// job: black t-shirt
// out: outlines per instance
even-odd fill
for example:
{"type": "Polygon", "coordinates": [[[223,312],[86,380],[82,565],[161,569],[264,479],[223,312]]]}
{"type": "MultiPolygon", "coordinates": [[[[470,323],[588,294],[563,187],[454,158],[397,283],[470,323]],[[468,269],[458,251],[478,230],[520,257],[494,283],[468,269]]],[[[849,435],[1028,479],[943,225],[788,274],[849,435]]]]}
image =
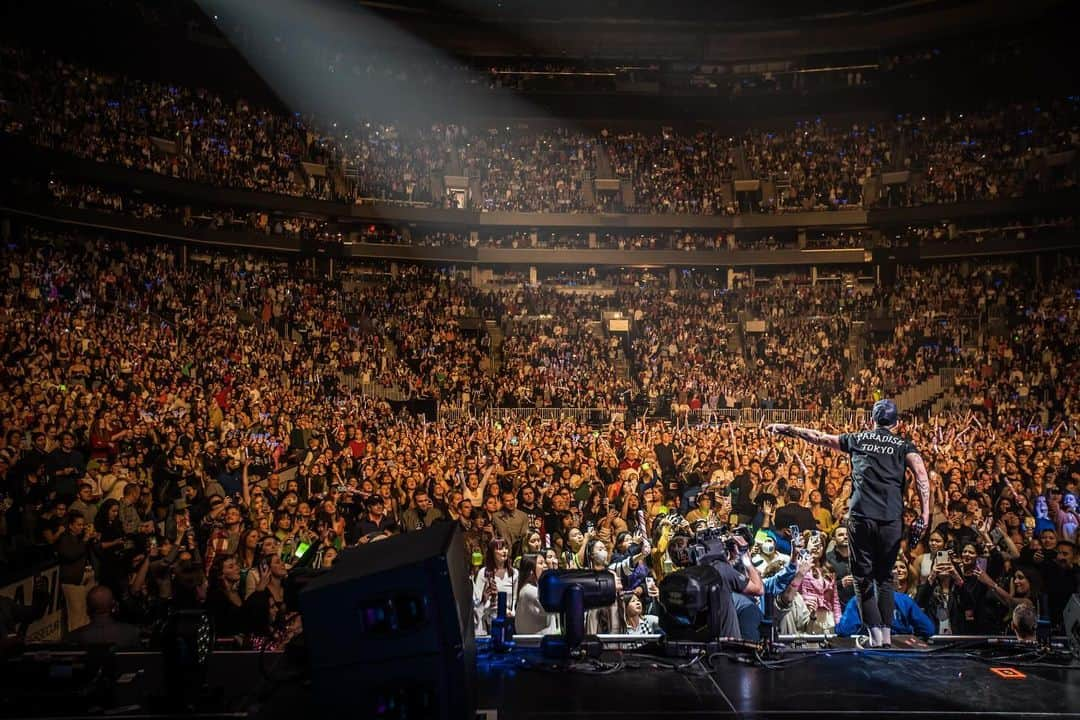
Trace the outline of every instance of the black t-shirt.
{"type": "Polygon", "coordinates": [[[236,606],[230,601],[223,588],[217,586],[217,584],[212,584],[208,591],[205,606],[215,623],[215,631],[218,637],[223,637],[236,635],[245,631],[244,614],[241,606],[236,606]]]}
{"type": "Polygon", "coordinates": [[[794,503],[790,503],[778,509],[776,512],[774,525],[779,528],[785,528],[793,524],[798,525],[801,530],[818,530],[818,523],[810,509],[794,503]]]}
{"type": "Polygon", "coordinates": [[[673,498],[681,500],[686,484],[678,475],[667,478],[663,485],[666,498],[673,498]]]}
{"type": "Polygon", "coordinates": [[[85,472],[86,464],[82,454],[77,450],[65,451],[61,448],[56,448],[46,458],[46,468],[49,474],[53,489],[61,496],[72,496],[76,494],[78,482],[85,472]],[[62,471],[66,472],[62,475],[57,475],[62,471]]]}
{"type": "Polygon", "coordinates": [[[882,428],[856,433],[846,433],[839,436],[840,449],[851,455],[853,491],[849,507],[851,515],[877,520],[898,520],[902,515],[906,462],[906,454],[918,452],[913,443],[882,428]]]}
{"type": "Polygon", "coordinates": [[[757,510],[752,493],[753,488],[752,481],[749,472],[744,472],[734,477],[729,490],[732,497],[732,506],[735,513],[746,516],[752,516],[756,514],[757,510]]]}
{"type": "Polygon", "coordinates": [[[272,467],[272,459],[269,455],[261,453],[256,453],[250,457],[249,475],[261,479],[265,478],[270,474],[272,467]]]}
{"type": "Polygon", "coordinates": [[[1065,569],[1055,563],[1051,562],[1042,568],[1046,592],[1049,602],[1049,613],[1052,620],[1055,624],[1063,618],[1065,607],[1074,593],[1080,592],[1080,568],[1072,567],[1065,569]]]}
{"type": "Polygon", "coordinates": [[[64,584],[82,584],[88,553],[88,549],[85,541],[69,532],[63,532],[57,540],[55,546],[60,564],[60,581],[64,584]]]}
{"type": "Polygon", "coordinates": [[[348,524],[346,531],[346,538],[349,544],[354,544],[362,537],[385,531],[392,532],[397,531],[397,524],[390,516],[385,515],[377,522],[373,521],[367,513],[365,513],[353,522],[348,524]]]}
{"type": "Polygon", "coordinates": [[[973,529],[963,525],[956,529],[951,528],[948,522],[942,522],[933,530],[945,538],[945,545],[953,550],[956,555],[960,554],[964,545],[969,543],[976,544],[978,541],[978,535],[973,529]]]}
{"type": "Polygon", "coordinates": [[[842,607],[846,606],[847,602],[854,596],[854,585],[845,587],[843,584],[843,578],[851,574],[850,563],[850,554],[847,558],[841,555],[835,549],[827,553],[826,558],[826,562],[833,571],[836,579],[836,587],[842,607]]]}
{"type": "Polygon", "coordinates": [[[674,472],[675,468],[674,451],[674,446],[670,444],[659,443],[654,446],[654,451],[656,454],[658,463],[665,474],[670,472],[674,472]]]}

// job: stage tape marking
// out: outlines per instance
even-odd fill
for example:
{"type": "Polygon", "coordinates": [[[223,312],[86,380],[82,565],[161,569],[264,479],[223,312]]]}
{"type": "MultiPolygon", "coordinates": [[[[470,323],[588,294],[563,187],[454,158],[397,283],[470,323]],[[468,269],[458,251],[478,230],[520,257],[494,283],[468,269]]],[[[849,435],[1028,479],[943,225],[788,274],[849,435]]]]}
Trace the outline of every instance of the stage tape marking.
{"type": "Polygon", "coordinates": [[[1004,679],[1025,679],[1026,675],[1017,669],[1009,667],[991,667],[990,670],[995,674],[1004,679]]]}

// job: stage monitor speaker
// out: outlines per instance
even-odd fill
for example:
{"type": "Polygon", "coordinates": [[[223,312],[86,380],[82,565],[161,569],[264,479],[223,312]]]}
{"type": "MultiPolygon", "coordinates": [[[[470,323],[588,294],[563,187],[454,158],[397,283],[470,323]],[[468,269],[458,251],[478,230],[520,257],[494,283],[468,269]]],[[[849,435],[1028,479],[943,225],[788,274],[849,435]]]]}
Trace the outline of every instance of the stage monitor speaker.
{"type": "Polygon", "coordinates": [[[353,718],[471,718],[475,712],[475,652],[472,589],[462,534],[457,523],[441,522],[420,530],[343,551],[330,572],[313,580],[300,592],[299,599],[311,672],[312,696],[323,707],[347,710],[353,718]]]}

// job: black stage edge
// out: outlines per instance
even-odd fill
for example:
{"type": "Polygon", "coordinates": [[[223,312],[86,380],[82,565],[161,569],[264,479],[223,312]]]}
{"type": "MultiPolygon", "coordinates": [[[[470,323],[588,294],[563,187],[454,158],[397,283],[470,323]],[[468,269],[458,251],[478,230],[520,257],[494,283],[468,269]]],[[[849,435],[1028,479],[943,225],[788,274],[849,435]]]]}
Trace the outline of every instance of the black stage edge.
{"type": "MultiPolygon", "coordinates": [[[[603,659],[614,663],[621,659],[625,668],[610,674],[529,670],[521,657],[481,657],[479,661],[480,708],[498,708],[498,718],[518,720],[608,718],[762,718],[839,717],[901,718],[920,717],[1080,718],[1080,666],[1070,670],[1021,666],[1004,660],[994,663],[930,652],[914,654],[887,651],[823,652],[805,656],[785,668],[772,670],[738,663],[726,658],[715,658],[713,672],[692,673],[659,667],[642,656],[606,654],[603,659]],[[1013,668],[997,674],[992,668],[1013,668]]],[[[674,660],[656,658],[657,662],[670,663],[674,660]]]]}
{"type": "MultiPolygon", "coordinates": [[[[877,651],[850,649],[788,652],[773,669],[762,667],[744,654],[738,662],[731,653],[689,660],[634,652],[604,651],[598,663],[579,662],[574,670],[556,669],[535,650],[519,649],[497,656],[481,647],[477,661],[478,707],[484,720],[671,718],[686,720],[725,718],[812,718],[864,716],[868,718],[1080,718],[1080,665],[1074,663],[1066,669],[1033,664],[1036,654],[1030,649],[1003,647],[930,647],[911,641],[918,650],[877,651]]],[[[118,653],[115,670],[123,679],[103,702],[79,708],[70,697],[59,706],[55,696],[15,707],[7,689],[0,701],[0,718],[86,717],[147,718],[190,717],[265,720],[294,720],[322,715],[313,698],[302,653],[215,652],[208,667],[208,690],[192,689],[183,707],[163,697],[163,665],[160,653],[118,653]]]]}

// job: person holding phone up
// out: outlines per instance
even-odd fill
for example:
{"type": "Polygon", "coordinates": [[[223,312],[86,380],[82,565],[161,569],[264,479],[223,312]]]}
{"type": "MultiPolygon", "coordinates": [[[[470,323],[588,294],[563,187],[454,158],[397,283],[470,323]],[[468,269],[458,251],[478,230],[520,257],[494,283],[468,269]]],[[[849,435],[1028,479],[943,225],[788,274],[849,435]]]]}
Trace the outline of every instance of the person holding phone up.
{"type": "Polygon", "coordinates": [[[602,503],[602,511],[596,523],[595,538],[601,541],[611,551],[619,534],[628,530],[627,522],[621,516],[617,505],[605,499],[602,503]]]}
{"type": "MultiPolygon", "coordinates": [[[[975,543],[968,542],[962,546],[957,565],[963,581],[959,589],[960,607],[964,615],[965,634],[976,634],[995,633],[1003,630],[1008,608],[988,592],[989,584],[979,580],[991,577],[991,573],[987,571],[988,557],[980,552],[980,547],[975,543]]],[[[995,564],[1000,568],[1000,563],[995,558],[995,564]]]]}
{"type": "Polygon", "coordinates": [[[960,572],[952,560],[951,552],[945,548],[935,552],[931,571],[916,593],[916,604],[935,622],[937,634],[944,635],[967,634],[967,623],[961,601],[960,588],[964,582],[960,572]]]}

